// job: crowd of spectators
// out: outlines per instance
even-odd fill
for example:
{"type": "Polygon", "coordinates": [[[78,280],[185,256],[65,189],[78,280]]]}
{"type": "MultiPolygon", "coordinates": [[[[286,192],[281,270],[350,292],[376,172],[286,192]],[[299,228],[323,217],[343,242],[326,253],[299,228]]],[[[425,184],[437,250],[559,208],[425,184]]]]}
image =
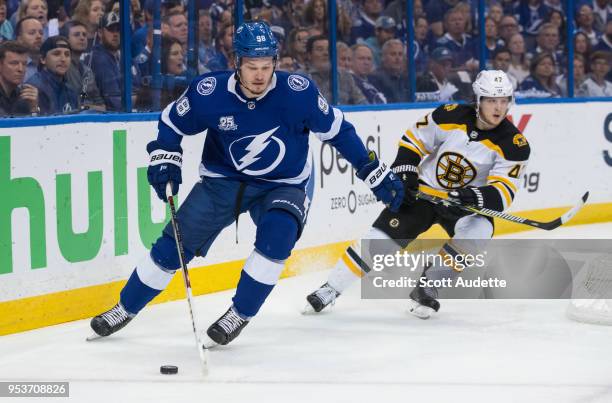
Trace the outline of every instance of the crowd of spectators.
{"type": "MultiPolygon", "coordinates": [[[[412,63],[416,73],[416,101],[472,100],[471,83],[479,68],[479,34],[475,0],[413,0],[414,53],[408,57],[406,0],[336,0],[336,15],[338,104],[374,104],[408,102],[411,84],[407,74],[412,63]]],[[[123,111],[119,2],[110,0],[72,0],[69,11],[64,8],[67,2],[55,0],[0,0],[0,116],[77,113],[84,110],[123,111]]],[[[488,0],[484,25],[486,66],[507,72],[516,89],[517,97],[559,97],[568,95],[568,73],[567,40],[573,41],[574,96],[583,97],[612,97],[612,2],[608,0],[576,0],[575,10],[566,10],[562,0],[488,0]],[[571,38],[567,38],[567,14],[573,19],[575,30],[571,38]]],[[[130,0],[131,66],[133,111],[159,110],[182,93],[188,82],[188,75],[236,68],[232,48],[234,0],[198,0],[196,20],[197,49],[195,57],[188,57],[188,16],[185,0],[130,0]],[[154,1],[160,2],[162,36],[160,53],[161,77],[154,77],[154,1]]],[[[277,69],[307,75],[315,81],[325,97],[331,98],[328,0],[245,0],[245,19],[263,20],[269,23],[280,44],[277,69]]]]}

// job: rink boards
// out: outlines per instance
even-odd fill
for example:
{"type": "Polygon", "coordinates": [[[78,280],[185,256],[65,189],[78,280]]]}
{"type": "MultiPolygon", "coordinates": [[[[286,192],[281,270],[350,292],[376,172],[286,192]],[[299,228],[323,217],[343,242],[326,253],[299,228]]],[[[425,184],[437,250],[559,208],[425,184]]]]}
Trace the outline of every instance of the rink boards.
{"type": "MultiPolygon", "coordinates": [[[[120,118],[71,117],[46,120],[46,125],[0,128],[0,302],[0,335],[12,333],[88,317],[114,304],[125,280],[158,235],[169,216],[163,204],[155,197],[146,180],[147,154],[144,147],[156,134],[156,120],[126,122],[120,118]]],[[[612,109],[609,102],[518,105],[512,109],[512,119],[529,141],[532,149],[531,161],[522,178],[522,188],[511,210],[536,219],[551,219],[576,202],[587,189],[592,193],[589,203],[572,223],[579,224],[612,221],[612,109]]],[[[284,276],[330,267],[350,241],[364,232],[381,209],[364,184],[355,178],[352,168],[331,147],[311,138],[311,150],[315,167],[315,194],[305,231],[287,265],[284,276]]],[[[190,264],[194,294],[204,294],[234,287],[244,260],[252,249],[255,228],[251,220],[243,215],[238,230],[232,225],[222,232],[206,259],[196,259],[190,264]]],[[[398,140],[409,125],[430,111],[426,109],[350,112],[345,115],[356,127],[368,147],[390,162],[394,159],[398,140]]],[[[204,134],[183,140],[184,156],[183,179],[179,200],[184,198],[196,180],[204,134]]],[[[182,282],[177,275],[169,287],[155,301],[161,302],[185,297],[182,282]]],[[[497,221],[496,234],[528,229],[497,221]]],[[[429,236],[442,236],[439,229],[432,229],[429,236]]]]}

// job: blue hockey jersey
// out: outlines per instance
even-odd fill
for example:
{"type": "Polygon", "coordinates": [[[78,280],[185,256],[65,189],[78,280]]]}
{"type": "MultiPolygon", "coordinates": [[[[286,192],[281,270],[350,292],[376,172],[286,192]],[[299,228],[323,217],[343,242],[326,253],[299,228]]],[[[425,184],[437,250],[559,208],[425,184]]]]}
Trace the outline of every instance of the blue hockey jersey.
{"type": "Polygon", "coordinates": [[[331,106],[319,92],[314,82],[303,76],[278,71],[273,74],[271,83],[266,92],[258,98],[249,99],[242,92],[234,72],[215,72],[202,75],[196,78],[182,96],[163,110],[159,122],[159,141],[163,143],[180,143],[181,136],[192,135],[207,131],[200,167],[200,176],[232,178],[249,183],[268,184],[302,184],[309,178],[313,164],[308,141],[311,132],[322,141],[328,141],[339,150],[342,155],[358,169],[370,161],[365,147],[355,132],[353,125],[347,122],[340,110],[331,106]]]}

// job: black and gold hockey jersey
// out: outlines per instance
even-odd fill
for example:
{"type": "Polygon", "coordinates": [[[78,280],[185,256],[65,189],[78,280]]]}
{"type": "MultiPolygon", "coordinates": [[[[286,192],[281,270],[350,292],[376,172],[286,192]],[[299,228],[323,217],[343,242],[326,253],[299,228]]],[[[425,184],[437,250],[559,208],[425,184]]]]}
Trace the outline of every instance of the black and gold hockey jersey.
{"type": "Polygon", "coordinates": [[[472,105],[447,104],[439,107],[421,119],[403,135],[399,143],[399,151],[394,165],[403,165],[407,164],[418,166],[419,178],[424,184],[435,189],[447,191],[468,186],[478,187],[482,193],[485,207],[500,211],[507,209],[511,204],[518,189],[521,175],[527,165],[530,153],[530,147],[525,137],[508,119],[504,119],[500,125],[491,130],[481,130],[476,127],[476,111],[472,105]]]}

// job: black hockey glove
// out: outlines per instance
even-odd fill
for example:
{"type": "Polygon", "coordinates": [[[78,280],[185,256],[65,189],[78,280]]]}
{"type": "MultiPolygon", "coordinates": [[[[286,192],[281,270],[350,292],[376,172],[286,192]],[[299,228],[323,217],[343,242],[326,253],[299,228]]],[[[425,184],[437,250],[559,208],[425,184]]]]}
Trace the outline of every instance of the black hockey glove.
{"type": "Polygon", "coordinates": [[[392,166],[392,170],[396,175],[402,181],[404,188],[404,195],[403,204],[408,205],[412,205],[416,200],[416,194],[418,190],[418,169],[415,165],[403,164],[401,165],[396,165],[392,166]]]}
{"type": "Polygon", "coordinates": [[[481,192],[478,188],[472,187],[467,187],[448,192],[449,200],[459,203],[463,205],[482,208],[484,204],[483,196],[481,192]]]}
{"type": "Polygon", "coordinates": [[[180,145],[169,145],[163,144],[157,141],[152,141],[146,146],[150,156],[149,166],[147,172],[148,181],[155,190],[159,198],[167,203],[166,190],[166,184],[171,181],[172,183],[172,194],[175,195],[178,193],[179,186],[182,182],[181,168],[182,164],[182,149],[180,145]]]}

